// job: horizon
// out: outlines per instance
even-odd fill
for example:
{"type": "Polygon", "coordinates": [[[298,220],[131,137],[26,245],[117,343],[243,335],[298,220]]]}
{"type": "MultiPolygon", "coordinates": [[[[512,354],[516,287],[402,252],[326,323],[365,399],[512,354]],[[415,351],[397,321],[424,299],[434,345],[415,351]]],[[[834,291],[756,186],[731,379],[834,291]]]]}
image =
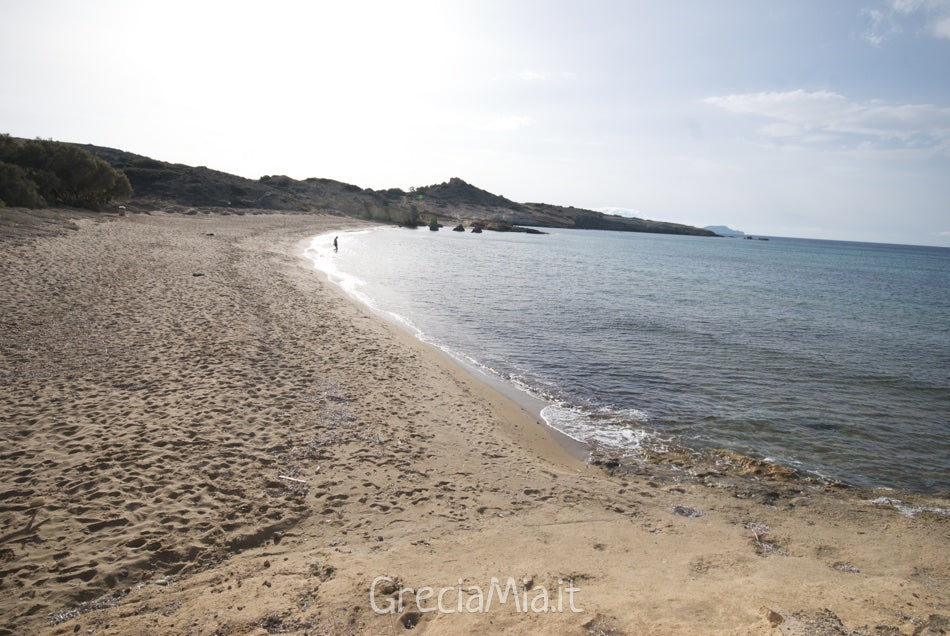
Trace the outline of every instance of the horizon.
{"type": "MultiPolygon", "coordinates": [[[[746,232],[739,228],[735,228],[721,224],[705,226],[693,226],[705,229],[711,229],[715,227],[723,228],[733,231],[743,231],[743,236],[718,235],[714,238],[742,239],[762,237],[772,239],[807,240],[830,242],[864,244],[886,246],[939,248],[950,249],[950,246],[935,244],[899,243],[882,241],[824,238],[799,236],[771,235],[759,233],[746,232]]],[[[615,208],[602,208],[598,209],[574,207],[581,209],[586,209],[596,212],[629,218],[647,218],[635,210],[630,210],[629,214],[615,208]]],[[[552,228],[556,229],[577,229],[581,231],[594,231],[630,233],[641,233],[643,232],[620,230],[590,230],[582,228],[552,228]]],[[[512,201],[519,204],[561,205],[555,202],[534,201],[512,201]]],[[[412,187],[419,188],[443,184],[456,177],[452,177],[442,182],[409,187],[402,189],[408,193],[412,187]]],[[[266,176],[289,176],[276,174],[269,175],[265,174],[257,179],[240,175],[231,175],[252,180],[257,180],[266,176]]],[[[195,169],[201,167],[220,172],[214,166],[188,166],[195,169]]],[[[323,177],[306,177],[294,181],[306,181],[312,179],[323,179],[323,177]]],[[[679,236],[697,238],[703,238],[689,235],[677,235],[670,234],[666,236],[679,236]]],[[[67,143],[80,144],[64,140],[52,140],[67,143]]],[[[458,177],[470,185],[477,188],[478,186],[458,177]]],[[[348,185],[353,185],[363,188],[358,184],[352,184],[345,182],[339,182],[348,185]]],[[[123,148],[109,148],[113,150],[123,151],[123,148]]],[[[145,157],[149,159],[163,160],[154,157],[145,157]]],[[[553,229],[546,226],[538,226],[544,229],[553,229]]],[[[663,221],[663,219],[649,219],[655,221],[663,221]]],[[[164,163],[176,163],[167,161],[164,163]]]]}
{"type": "Polygon", "coordinates": [[[107,146],[173,163],[207,167],[255,180],[268,174],[331,179],[378,190],[443,183],[454,175],[513,201],[550,203],[696,226],[724,225],[754,235],[950,248],[950,0],[868,0],[837,3],[762,3],[739,0],[727,12],[695,0],[669,5],[603,0],[582,6],[564,1],[355,2],[350,4],[275,2],[265,11],[248,2],[145,2],[40,0],[30,3],[0,0],[0,77],[5,87],[0,123],[11,136],[107,146]]]}

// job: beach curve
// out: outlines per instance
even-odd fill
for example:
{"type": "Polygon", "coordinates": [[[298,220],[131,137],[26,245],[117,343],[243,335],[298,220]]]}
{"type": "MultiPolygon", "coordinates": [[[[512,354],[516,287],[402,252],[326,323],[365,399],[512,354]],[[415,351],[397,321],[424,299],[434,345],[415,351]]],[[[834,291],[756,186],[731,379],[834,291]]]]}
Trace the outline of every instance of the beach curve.
{"type": "MultiPolygon", "coordinates": [[[[0,577],[4,590],[2,628],[9,632],[186,633],[378,633],[413,628],[438,633],[612,630],[617,633],[790,633],[823,623],[850,628],[886,625],[910,634],[948,614],[947,517],[931,511],[912,518],[872,502],[883,494],[749,477],[679,474],[648,466],[616,476],[575,460],[528,413],[406,333],[382,321],[316,275],[299,256],[300,241],[321,231],[354,226],[353,219],[296,215],[168,215],[159,212],[100,221],[80,220],[78,230],[8,246],[3,256],[2,451],[0,458],[0,577]],[[449,590],[450,606],[510,577],[528,601],[575,586],[574,607],[539,612],[507,603],[486,611],[441,611],[420,589],[449,590]],[[383,598],[371,599],[377,577],[389,579],[384,598],[402,597],[405,607],[391,614],[383,598]]],[[[918,507],[947,508],[945,496],[908,496],[918,507]]]]}

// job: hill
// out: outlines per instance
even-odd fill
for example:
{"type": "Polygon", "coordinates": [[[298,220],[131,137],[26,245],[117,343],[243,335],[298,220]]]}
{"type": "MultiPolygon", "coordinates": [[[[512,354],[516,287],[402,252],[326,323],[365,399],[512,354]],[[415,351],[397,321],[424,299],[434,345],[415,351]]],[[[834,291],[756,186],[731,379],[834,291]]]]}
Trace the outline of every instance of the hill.
{"type": "Polygon", "coordinates": [[[704,228],[713,232],[722,237],[743,237],[747,235],[742,231],[733,229],[723,225],[718,225],[714,226],[707,226],[704,228]]]}
{"type": "Polygon", "coordinates": [[[312,178],[297,180],[281,175],[265,176],[256,181],[207,168],[170,163],[115,149],[84,144],[84,148],[126,174],[133,187],[132,202],[161,201],[173,203],[186,208],[232,208],[238,213],[247,208],[299,212],[328,211],[343,215],[410,225],[426,222],[432,215],[447,225],[461,222],[480,223],[492,229],[510,229],[514,226],[524,226],[591,229],[716,236],[714,232],[692,226],[611,215],[591,210],[540,203],[518,203],[478,188],[456,177],[444,183],[412,188],[407,192],[397,188],[377,191],[328,179],[312,178]]]}

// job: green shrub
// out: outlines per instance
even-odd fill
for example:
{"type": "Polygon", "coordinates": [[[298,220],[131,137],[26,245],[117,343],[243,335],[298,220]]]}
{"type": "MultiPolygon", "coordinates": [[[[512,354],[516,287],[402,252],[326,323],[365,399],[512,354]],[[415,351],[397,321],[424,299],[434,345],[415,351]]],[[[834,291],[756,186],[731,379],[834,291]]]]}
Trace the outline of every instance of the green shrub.
{"type": "Polygon", "coordinates": [[[21,141],[12,139],[9,135],[0,135],[0,160],[19,171],[7,169],[0,183],[5,190],[12,190],[2,197],[11,205],[17,205],[10,200],[15,195],[18,201],[30,201],[19,204],[27,207],[43,207],[48,204],[57,204],[98,210],[113,200],[126,200],[132,195],[132,188],[126,175],[84,149],[70,144],[48,140],[35,140],[21,141]],[[32,194],[28,184],[32,185],[32,194]]]}
{"type": "Polygon", "coordinates": [[[37,192],[36,185],[28,176],[24,170],[17,166],[0,160],[0,199],[8,206],[35,208],[46,207],[46,202],[41,195],[37,192]]]}
{"type": "Polygon", "coordinates": [[[153,169],[162,169],[166,168],[167,164],[161,161],[149,158],[143,158],[134,161],[131,165],[138,168],[153,169]]]}
{"type": "Polygon", "coordinates": [[[174,178],[179,175],[176,171],[165,168],[158,169],[141,167],[127,167],[122,170],[129,180],[135,183],[137,187],[148,186],[160,181],[166,181],[174,178]]]}

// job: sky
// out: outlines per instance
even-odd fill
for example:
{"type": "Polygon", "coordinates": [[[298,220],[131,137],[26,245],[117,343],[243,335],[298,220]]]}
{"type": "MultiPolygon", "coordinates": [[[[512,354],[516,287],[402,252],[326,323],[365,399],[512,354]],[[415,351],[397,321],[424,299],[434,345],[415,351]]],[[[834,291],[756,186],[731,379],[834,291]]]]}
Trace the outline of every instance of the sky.
{"type": "Polygon", "coordinates": [[[436,184],[455,176],[508,199],[601,209],[691,225],[727,225],[750,234],[950,246],[950,0],[594,0],[292,1],[0,0],[0,133],[113,147],[174,163],[201,165],[255,179],[265,175],[330,178],[378,190],[436,184]]]}

